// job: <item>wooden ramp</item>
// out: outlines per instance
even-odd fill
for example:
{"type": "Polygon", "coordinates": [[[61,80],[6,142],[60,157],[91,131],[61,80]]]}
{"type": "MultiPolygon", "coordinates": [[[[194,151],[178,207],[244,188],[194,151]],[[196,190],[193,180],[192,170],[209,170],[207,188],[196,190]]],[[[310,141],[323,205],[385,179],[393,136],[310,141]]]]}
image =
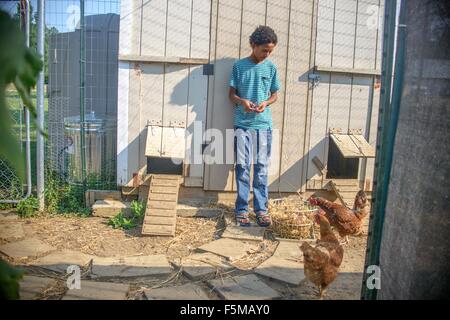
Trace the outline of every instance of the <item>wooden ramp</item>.
{"type": "Polygon", "coordinates": [[[355,197],[359,190],[360,190],[358,181],[350,179],[346,180],[347,179],[336,179],[331,181],[330,181],[327,187],[330,191],[334,191],[341,203],[349,208],[353,208],[355,197]]]}
{"type": "Polygon", "coordinates": [[[178,198],[179,188],[181,180],[181,176],[173,175],[151,175],[149,183],[149,187],[146,211],[142,229],[142,235],[169,236],[175,236],[177,214],[176,213],[178,198]]]}

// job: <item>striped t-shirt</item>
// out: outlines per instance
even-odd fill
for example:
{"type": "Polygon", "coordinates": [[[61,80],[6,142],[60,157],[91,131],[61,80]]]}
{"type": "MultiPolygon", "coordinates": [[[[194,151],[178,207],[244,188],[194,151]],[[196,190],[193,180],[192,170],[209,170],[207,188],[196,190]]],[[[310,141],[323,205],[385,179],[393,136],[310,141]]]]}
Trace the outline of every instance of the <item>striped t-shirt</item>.
{"type": "MultiPolygon", "coordinates": [[[[235,88],[237,94],[240,98],[249,100],[258,105],[262,102],[268,100],[273,92],[279,91],[281,86],[276,66],[270,60],[266,59],[258,64],[254,63],[250,57],[236,61],[233,67],[231,78],[229,83],[230,87],[235,88]]],[[[243,105],[237,105],[234,114],[234,126],[243,128],[264,129],[272,128],[272,115],[268,105],[263,113],[251,112],[246,113],[243,105]]]]}

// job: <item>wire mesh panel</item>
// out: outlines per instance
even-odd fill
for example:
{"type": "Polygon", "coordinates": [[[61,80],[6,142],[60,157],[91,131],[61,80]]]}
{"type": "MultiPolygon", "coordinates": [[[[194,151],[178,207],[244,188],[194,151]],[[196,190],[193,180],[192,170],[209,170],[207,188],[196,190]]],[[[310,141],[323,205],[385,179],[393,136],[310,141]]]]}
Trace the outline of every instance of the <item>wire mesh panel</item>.
{"type": "MultiPolygon", "coordinates": [[[[24,189],[22,183],[19,178],[16,171],[12,167],[6,160],[0,158],[0,202],[3,200],[20,200],[23,196],[24,189]]],[[[8,90],[6,94],[7,102],[10,109],[10,113],[12,124],[13,134],[16,136],[17,140],[20,144],[21,152],[24,148],[23,134],[24,130],[23,125],[23,109],[18,92],[14,90],[8,90]]]]}
{"type": "MultiPolygon", "coordinates": [[[[327,167],[328,153],[329,129],[338,128],[345,132],[353,130],[360,130],[368,141],[374,142],[372,132],[377,107],[376,76],[379,72],[376,61],[379,49],[378,43],[381,37],[381,31],[379,23],[379,11],[384,2],[383,0],[318,0],[317,30],[315,52],[315,63],[319,80],[313,89],[311,129],[307,175],[309,181],[308,188],[313,189],[322,188],[327,178],[320,174],[320,169],[316,168],[312,160],[316,157],[327,167]]],[[[361,173],[358,177],[361,183],[365,179],[371,179],[372,173],[365,170],[365,162],[361,162],[361,173]]]]}
{"type": "Polygon", "coordinates": [[[86,177],[89,188],[102,189],[114,188],[116,177],[116,162],[115,158],[117,109],[117,94],[119,15],[119,0],[97,1],[46,0],[46,23],[48,50],[47,54],[48,62],[48,104],[47,127],[49,136],[46,149],[46,160],[49,179],[60,178],[63,184],[68,184],[80,187],[83,185],[82,162],[82,149],[85,149],[86,177]],[[80,122],[84,118],[84,140],[81,140],[80,122]],[[84,4],[84,16],[81,20],[81,9],[84,4]],[[79,116],[84,112],[84,117],[79,116]]]}

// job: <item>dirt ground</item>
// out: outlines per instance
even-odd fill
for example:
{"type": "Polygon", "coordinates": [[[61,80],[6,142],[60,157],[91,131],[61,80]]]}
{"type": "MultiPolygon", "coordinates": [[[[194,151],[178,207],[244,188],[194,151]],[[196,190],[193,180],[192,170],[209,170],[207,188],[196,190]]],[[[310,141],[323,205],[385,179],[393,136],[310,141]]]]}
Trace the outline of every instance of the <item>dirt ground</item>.
{"type": "Polygon", "coordinates": [[[189,255],[190,250],[209,242],[215,240],[215,235],[220,228],[220,219],[185,218],[181,217],[177,218],[176,238],[160,237],[140,237],[140,226],[129,230],[114,229],[107,224],[107,219],[95,217],[85,218],[69,218],[53,217],[48,218],[27,219],[25,223],[29,223],[34,234],[43,241],[59,249],[68,249],[102,257],[115,256],[127,256],[165,254],[170,258],[174,258],[189,255]]]}
{"type": "MultiPolygon", "coordinates": [[[[8,222],[13,223],[22,222],[26,237],[36,237],[48,244],[60,249],[68,249],[102,257],[113,256],[124,256],[166,254],[169,261],[175,261],[179,258],[187,256],[196,248],[219,238],[225,227],[225,221],[233,218],[233,209],[231,204],[221,204],[224,214],[219,217],[210,219],[202,218],[191,218],[177,217],[176,237],[172,238],[164,237],[140,237],[140,227],[129,230],[114,229],[107,224],[107,219],[95,217],[84,218],[56,216],[44,216],[8,222]]],[[[361,288],[367,238],[368,219],[366,218],[363,235],[356,237],[350,237],[350,243],[344,247],[344,260],[341,266],[339,275],[327,292],[326,299],[359,299],[361,288]]],[[[264,278],[264,281],[272,287],[282,293],[282,299],[317,299],[317,289],[310,282],[297,287],[288,286],[276,281],[264,278]]],[[[251,258],[248,265],[238,268],[230,274],[242,274],[251,273],[251,269],[272,255],[278,243],[272,234],[266,232],[267,239],[264,248],[265,252],[256,252],[251,258]]],[[[178,285],[190,281],[181,274],[175,274],[167,282],[166,286],[178,285]]],[[[133,298],[138,298],[140,288],[149,284],[138,280],[135,284],[136,294],[133,298]]],[[[214,294],[210,292],[211,298],[216,299],[214,294]]],[[[316,225],[315,234],[319,231],[316,225]]],[[[200,280],[197,284],[203,285],[200,280]]],[[[0,244],[5,244],[2,240],[0,244]]]]}

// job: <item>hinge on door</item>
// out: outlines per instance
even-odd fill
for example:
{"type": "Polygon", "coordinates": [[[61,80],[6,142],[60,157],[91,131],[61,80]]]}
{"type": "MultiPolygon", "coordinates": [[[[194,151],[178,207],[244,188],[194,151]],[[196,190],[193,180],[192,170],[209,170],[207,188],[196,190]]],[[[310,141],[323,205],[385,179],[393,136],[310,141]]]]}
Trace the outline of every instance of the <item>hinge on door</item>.
{"type": "Polygon", "coordinates": [[[169,122],[169,127],[176,128],[185,128],[185,122],[183,121],[173,121],[173,120],[169,122]]]}
{"type": "Polygon", "coordinates": [[[152,119],[147,121],[147,126],[162,126],[162,121],[160,120],[152,119]]]}
{"type": "Polygon", "coordinates": [[[329,128],[329,133],[332,134],[343,134],[344,130],[341,128],[329,128]]]}
{"type": "Polygon", "coordinates": [[[203,75],[208,75],[206,76],[214,75],[214,64],[204,64],[203,67],[203,75]]]}
{"type": "Polygon", "coordinates": [[[350,129],[349,132],[350,135],[362,135],[362,129],[350,129]]]}

